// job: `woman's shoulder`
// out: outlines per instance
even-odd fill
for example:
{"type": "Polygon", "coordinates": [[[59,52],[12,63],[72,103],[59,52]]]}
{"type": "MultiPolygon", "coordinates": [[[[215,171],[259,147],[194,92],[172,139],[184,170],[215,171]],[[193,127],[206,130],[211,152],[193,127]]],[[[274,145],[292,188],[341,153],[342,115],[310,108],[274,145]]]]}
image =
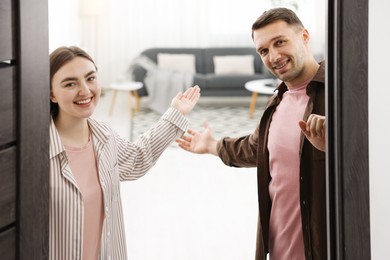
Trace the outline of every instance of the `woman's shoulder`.
{"type": "Polygon", "coordinates": [[[108,137],[109,136],[113,134],[114,132],[109,122],[97,120],[93,118],[89,118],[88,121],[88,123],[92,131],[95,135],[104,136],[108,137]]]}

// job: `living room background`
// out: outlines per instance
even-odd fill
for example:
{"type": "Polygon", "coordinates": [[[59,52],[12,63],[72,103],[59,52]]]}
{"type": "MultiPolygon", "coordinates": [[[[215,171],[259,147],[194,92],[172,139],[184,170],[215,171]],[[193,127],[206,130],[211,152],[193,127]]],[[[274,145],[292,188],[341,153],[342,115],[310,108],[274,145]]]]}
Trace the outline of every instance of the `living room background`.
{"type": "Polygon", "coordinates": [[[71,0],[67,1],[49,0],[49,52],[62,45],[77,45],[87,50],[94,58],[101,72],[100,78],[103,87],[107,87],[114,81],[125,74],[130,62],[144,49],[155,47],[253,47],[251,36],[251,25],[262,12],[280,3],[284,6],[294,9],[302,19],[311,34],[311,42],[313,50],[317,55],[323,55],[325,44],[325,1],[293,0],[243,0],[239,1],[227,0],[222,3],[217,0],[168,0],[164,1],[152,0],[135,1],[115,0],[71,0]],[[292,2],[297,3],[298,8],[291,4],[292,2]]]}

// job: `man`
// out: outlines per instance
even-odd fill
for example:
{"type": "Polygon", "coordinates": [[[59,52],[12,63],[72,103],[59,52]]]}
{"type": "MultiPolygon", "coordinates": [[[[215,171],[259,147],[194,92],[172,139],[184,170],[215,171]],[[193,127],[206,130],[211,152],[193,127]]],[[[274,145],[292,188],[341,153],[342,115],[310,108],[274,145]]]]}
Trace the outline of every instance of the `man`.
{"type": "Polygon", "coordinates": [[[325,159],[325,74],[324,62],[318,64],[313,57],[309,45],[309,33],[294,12],[285,8],[275,8],[263,13],[252,26],[252,36],[257,51],[266,67],[282,82],[278,87],[275,95],[268,101],[259,125],[253,134],[238,138],[224,138],[217,141],[212,135],[211,129],[206,122],[204,133],[189,130],[189,135],[177,140],[179,146],[188,151],[196,153],[209,153],[219,156],[226,165],[238,167],[257,167],[258,183],[259,217],[256,260],[265,259],[268,252],[271,260],[296,259],[327,259],[326,220],[325,159]]]}

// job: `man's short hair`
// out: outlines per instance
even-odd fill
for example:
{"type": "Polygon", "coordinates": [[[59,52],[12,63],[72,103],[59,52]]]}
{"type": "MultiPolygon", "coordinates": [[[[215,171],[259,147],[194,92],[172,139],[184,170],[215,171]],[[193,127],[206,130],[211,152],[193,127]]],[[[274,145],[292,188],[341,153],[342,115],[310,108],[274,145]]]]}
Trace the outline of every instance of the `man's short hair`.
{"type": "Polygon", "coordinates": [[[261,16],[257,18],[257,20],[253,23],[252,28],[252,37],[253,39],[253,34],[255,30],[259,29],[269,24],[279,20],[285,21],[287,24],[296,26],[299,28],[304,28],[303,24],[296,14],[291,10],[287,8],[274,8],[264,12],[261,16]]]}

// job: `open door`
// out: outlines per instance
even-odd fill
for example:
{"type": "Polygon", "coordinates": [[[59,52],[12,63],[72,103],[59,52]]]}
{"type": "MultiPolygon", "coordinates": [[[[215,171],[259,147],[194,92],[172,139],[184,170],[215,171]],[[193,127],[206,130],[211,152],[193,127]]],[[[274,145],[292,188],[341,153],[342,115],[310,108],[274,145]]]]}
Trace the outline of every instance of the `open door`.
{"type": "Polygon", "coordinates": [[[49,76],[47,2],[42,0],[0,0],[0,7],[0,171],[0,256],[1,260],[26,259],[48,259],[49,203],[49,111],[49,76]]]}

